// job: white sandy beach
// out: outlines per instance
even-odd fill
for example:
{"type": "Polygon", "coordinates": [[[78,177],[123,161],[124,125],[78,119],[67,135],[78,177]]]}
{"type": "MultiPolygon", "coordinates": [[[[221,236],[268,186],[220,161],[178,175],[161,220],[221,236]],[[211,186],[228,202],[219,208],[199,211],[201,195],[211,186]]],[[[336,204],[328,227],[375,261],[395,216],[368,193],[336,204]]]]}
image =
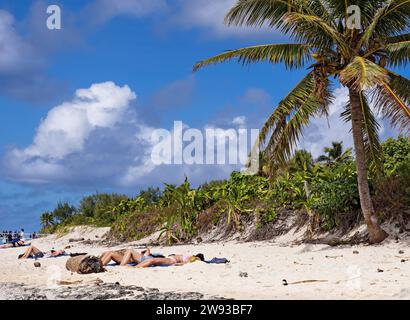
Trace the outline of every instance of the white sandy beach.
{"type": "MultiPolygon", "coordinates": [[[[226,265],[213,265],[197,262],[183,266],[138,269],[131,267],[108,266],[105,273],[86,275],[71,274],[65,268],[66,257],[51,259],[40,259],[41,268],[34,268],[34,260],[18,260],[17,255],[24,252],[25,248],[8,249],[0,250],[0,283],[10,283],[21,284],[43,288],[55,286],[56,281],[81,281],[80,285],[91,283],[98,279],[108,283],[118,282],[122,285],[135,285],[146,288],[157,288],[161,291],[176,292],[197,292],[210,296],[215,296],[238,299],[410,299],[410,250],[408,241],[386,240],[382,245],[372,246],[354,246],[332,247],[325,245],[287,245],[280,238],[272,242],[253,242],[247,243],[227,242],[169,247],[155,247],[152,251],[166,254],[176,253],[189,254],[204,253],[206,258],[225,257],[231,261],[226,265]],[[320,282],[291,283],[307,280],[320,280],[320,282]],[[284,278],[289,285],[283,285],[284,278]]],[[[77,236],[72,234],[58,239],[54,236],[33,241],[41,250],[57,249],[71,244],[70,252],[85,252],[98,255],[110,248],[69,243],[67,239],[77,236]]],[[[89,238],[95,240],[95,235],[101,235],[102,231],[90,229],[86,234],[89,238]]],[[[114,248],[139,247],[137,242],[114,248]]]]}

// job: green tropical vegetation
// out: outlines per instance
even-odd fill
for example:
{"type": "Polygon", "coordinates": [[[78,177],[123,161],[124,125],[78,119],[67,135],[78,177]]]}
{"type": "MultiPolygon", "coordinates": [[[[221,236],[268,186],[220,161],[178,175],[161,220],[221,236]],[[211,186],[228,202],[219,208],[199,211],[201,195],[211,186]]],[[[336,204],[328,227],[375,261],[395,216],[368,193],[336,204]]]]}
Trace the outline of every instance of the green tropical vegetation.
{"type": "MultiPolygon", "coordinates": [[[[247,221],[257,221],[258,229],[275,223],[280,210],[285,209],[310,217],[306,223],[311,224],[312,231],[326,231],[336,229],[348,223],[352,226],[360,219],[360,200],[358,192],[356,168],[353,157],[346,158],[336,157],[330,166],[327,162],[314,161],[312,156],[308,151],[299,150],[294,157],[289,160],[287,166],[276,172],[274,177],[261,171],[258,175],[247,175],[234,171],[229,179],[221,181],[212,181],[196,188],[192,187],[187,179],[179,186],[165,185],[163,189],[151,188],[141,191],[136,197],[114,194],[96,194],[84,197],[76,207],[66,203],[59,203],[54,211],[42,213],[41,220],[44,233],[55,232],[75,225],[111,226],[111,236],[120,241],[139,239],[158,231],[159,240],[170,244],[188,241],[215,226],[223,226],[227,231],[242,232],[247,221]]],[[[402,136],[396,139],[389,139],[381,144],[383,172],[381,176],[370,170],[370,188],[379,222],[393,218],[404,226],[410,219],[410,139],[402,136]]]]}
{"type": "Polygon", "coordinates": [[[392,69],[405,66],[410,58],[410,36],[408,32],[410,12],[410,0],[370,0],[366,1],[352,0],[347,1],[333,0],[238,0],[227,14],[225,20],[227,25],[258,27],[267,26],[280,31],[294,42],[283,44],[267,44],[231,50],[195,64],[194,70],[198,70],[206,66],[235,59],[244,65],[259,62],[282,63],[289,69],[308,69],[308,73],[282,101],[277,105],[261,130],[259,142],[264,149],[265,156],[273,168],[287,163],[291,157],[304,129],[312,117],[328,116],[329,106],[334,99],[334,83],[337,81],[349,90],[349,101],[341,117],[352,124],[358,191],[361,210],[368,228],[371,243],[383,242],[387,235],[379,225],[371,195],[368,169],[373,166],[381,168],[381,148],[378,134],[379,124],[376,116],[376,112],[389,120],[392,126],[408,131],[410,124],[410,81],[392,69]],[[350,15],[349,6],[356,5],[360,10],[357,17],[350,15]],[[372,101],[375,108],[370,107],[372,101]]]}

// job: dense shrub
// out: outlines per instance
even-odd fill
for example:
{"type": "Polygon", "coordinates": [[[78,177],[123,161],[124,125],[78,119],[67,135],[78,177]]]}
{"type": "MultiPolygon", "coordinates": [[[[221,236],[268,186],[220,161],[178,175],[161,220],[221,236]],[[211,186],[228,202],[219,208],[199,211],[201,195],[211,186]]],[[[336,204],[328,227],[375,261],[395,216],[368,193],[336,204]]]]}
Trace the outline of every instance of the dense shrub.
{"type": "Polygon", "coordinates": [[[394,174],[399,173],[399,170],[406,170],[399,167],[408,165],[410,158],[410,138],[405,138],[404,136],[400,136],[398,139],[388,138],[382,145],[383,152],[384,158],[384,165],[387,175],[391,175],[394,174]]]}
{"type": "Polygon", "coordinates": [[[343,218],[343,214],[351,212],[360,208],[360,202],[357,185],[357,177],[354,163],[348,162],[339,164],[330,168],[324,167],[320,169],[312,180],[312,192],[311,197],[308,202],[311,209],[322,217],[324,222],[323,227],[328,230],[338,226],[340,222],[343,218]]]}
{"type": "Polygon", "coordinates": [[[384,164],[387,175],[376,184],[375,191],[374,201],[377,213],[381,219],[388,219],[393,218],[400,223],[404,229],[410,219],[410,139],[402,137],[398,139],[389,139],[383,143],[384,157],[384,164]]]}
{"type": "Polygon", "coordinates": [[[276,202],[276,206],[291,209],[298,209],[302,207],[306,200],[306,194],[304,186],[304,183],[306,179],[303,173],[299,172],[290,173],[286,172],[279,177],[274,179],[270,193],[271,198],[276,202]]]}

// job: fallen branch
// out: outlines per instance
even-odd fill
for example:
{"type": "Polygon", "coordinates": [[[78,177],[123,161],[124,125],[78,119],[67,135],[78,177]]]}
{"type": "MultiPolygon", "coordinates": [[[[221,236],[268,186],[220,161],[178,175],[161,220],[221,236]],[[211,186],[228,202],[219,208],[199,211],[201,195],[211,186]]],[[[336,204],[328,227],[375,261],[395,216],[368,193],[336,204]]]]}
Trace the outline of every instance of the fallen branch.
{"type": "Polygon", "coordinates": [[[59,285],[70,285],[79,284],[83,282],[82,280],[72,281],[60,280],[62,281],[57,281],[56,284],[59,285]]]}
{"type": "Polygon", "coordinates": [[[285,286],[290,285],[302,284],[309,283],[315,283],[328,282],[328,280],[305,280],[293,282],[288,283],[286,279],[281,280],[283,281],[283,285],[285,286]]]}

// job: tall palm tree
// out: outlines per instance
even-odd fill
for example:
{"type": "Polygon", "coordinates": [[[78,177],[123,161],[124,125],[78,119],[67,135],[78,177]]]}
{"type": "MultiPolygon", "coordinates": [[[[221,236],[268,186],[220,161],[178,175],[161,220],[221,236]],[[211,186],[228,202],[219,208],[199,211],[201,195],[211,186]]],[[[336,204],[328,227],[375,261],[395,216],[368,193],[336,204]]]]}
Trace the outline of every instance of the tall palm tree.
{"type": "Polygon", "coordinates": [[[332,142],[332,147],[326,147],[325,146],[324,151],[326,155],[322,155],[318,157],[317,161],[320,162],[327,162],[328,164],[332,164],[338,162],[343,162],[347,160],[351,159],[351,150],[350,148],[344,151],[343,150],[343,142],[332,142]]]}
{"type": "Polygon", "coordinates": [[[272,161],[286,162],[291,156],[303,129],[309,122],[310,117],[324,116],[328,115],[328,107],[333,100],[331,76],[335,78],[349,90],[349,102],[342,116],[347,121],[351,121],[357,169],[358,183],[362,212],[368,228],[370,243],[377,243],[383,241],[387,235],[378,224],[369,189],[367,171],[367,161],[380,161],[380,145],[378,135],[378,125],[374,112],[378,112],[390,121],[392,125],[407,131],[410,125],[410,81],[389,68],[405,66],[410,56],[410,36],[408,32],[410,12],[410,0],[238,0],[228,13],[225,20],[228,25],[265,26],[278,29],[291,38],[294,43],[286,44],[269,44],[228,51],[194,65],[194,70],[213,64],[235,59],[244,64],[263,61],[274,63],[282,63],[289,69],[303,68],[311,60],[310,71],[280,103],[270,116],[261,130],[259,142],[271,156],[272,161]],[[350,5],[357,5],[360,9],[360,26],[358,21],[351,26],[350,5]],[[369,107],[370,98],[375,102],[375,111],[369,107]]]}

